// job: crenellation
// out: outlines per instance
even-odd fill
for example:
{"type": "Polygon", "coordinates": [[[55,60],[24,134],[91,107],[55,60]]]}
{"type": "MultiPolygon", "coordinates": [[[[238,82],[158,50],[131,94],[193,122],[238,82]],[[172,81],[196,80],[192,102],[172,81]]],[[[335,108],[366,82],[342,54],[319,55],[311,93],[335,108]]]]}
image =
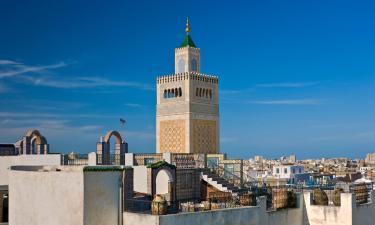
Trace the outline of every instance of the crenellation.
{"type": "Polygon", "coordinates": [[[193,72],[184,72],[186,73],[181,73],[175,74],[165,75],[157,77],[157,83],[159,84],[171,82],[175,82],[185,80],[195,80],[210,83],[218,84],[218,77],[216,76],[204,74],[193,72]]]}

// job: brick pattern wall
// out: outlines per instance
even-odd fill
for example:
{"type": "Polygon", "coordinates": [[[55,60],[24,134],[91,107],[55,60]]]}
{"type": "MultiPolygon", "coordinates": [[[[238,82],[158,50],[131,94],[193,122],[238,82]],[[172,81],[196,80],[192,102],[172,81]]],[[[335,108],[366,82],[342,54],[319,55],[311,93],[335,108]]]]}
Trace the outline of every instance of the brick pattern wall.
{"type": "Polygon", "coordinates": [[[165,152],[183,153],[185,150],[185,120],[169,120],[167,121],[161,121],[160,124],[160,152],[164,153],[165,152]]]}
{"type": "Polygon", "coordinates": [[[217,139],[216,141],[217,136],[216,121],[208,120],[202,120],[196,119],[192,121],[193,127],[193,152],[196,153],[206,154],[211,153],[217,153],[217,139]]]}

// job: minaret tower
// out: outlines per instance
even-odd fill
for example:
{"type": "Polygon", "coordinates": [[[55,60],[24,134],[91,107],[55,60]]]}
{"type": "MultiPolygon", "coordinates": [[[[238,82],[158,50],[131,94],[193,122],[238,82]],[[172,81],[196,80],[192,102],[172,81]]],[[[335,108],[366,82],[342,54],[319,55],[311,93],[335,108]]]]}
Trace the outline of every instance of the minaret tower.
{"type": "Polygon", "coordinates": [[[157,77],[157,108],[156,123],[157,153],[163,153],[167,152],[176,153],[219,153],[219,115],[218,92],[218,77],[214,76],[206,75],[200,73],[201,66],[200,61],[200,49],[196,47],[190,35],[190,24],[187,18],[186,27],[186,34],[181,46],[175,49],[175,74],[157,77]]]}

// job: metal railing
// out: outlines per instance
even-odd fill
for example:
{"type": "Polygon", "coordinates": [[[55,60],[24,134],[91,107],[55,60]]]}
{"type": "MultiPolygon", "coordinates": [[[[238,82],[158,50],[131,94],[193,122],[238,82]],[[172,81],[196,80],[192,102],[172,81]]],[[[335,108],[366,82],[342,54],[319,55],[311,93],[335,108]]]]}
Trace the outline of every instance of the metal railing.
{"type": "MultiPolygon", "coordinates": [[[[199,199],[194,199],[177,201],[155,202],[150,200],[130,199],[126,199],[124,205],[124,211],[129,212],[134,212],[139,213],[160,215],[169,214],[173,214],[183,212],[193,212],[208,211],[217,209],[234,208],[244,207],[246,205],[242,205],[238,196],[223,201],[218,198],[210,198],[206,201],[202,201],[199,199]]],[[[257,204],[250,204],[254,206],[257,204]]],[[[257,201],[253,201],[254,203],[257,201]]]]}
{"type": "Polygon", "coordinates": [[[98,165],[125,165],[125,154],[110,154],[108,155],[96,154],[96,160],[98,165]]]}
{"type": "Polygon", "coordinates": [[[62,156],[62,165],[88,165],[88,154],[65,154],[63,155],[62,156]]]}

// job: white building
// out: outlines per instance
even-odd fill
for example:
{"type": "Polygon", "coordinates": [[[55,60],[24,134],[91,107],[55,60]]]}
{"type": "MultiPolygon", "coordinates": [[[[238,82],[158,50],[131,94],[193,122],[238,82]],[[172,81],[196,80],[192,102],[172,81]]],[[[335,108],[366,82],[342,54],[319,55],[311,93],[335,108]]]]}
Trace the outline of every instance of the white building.
{"type": "Polygon", "coordinates": [[[273,174],[275,177],[287,179],[292,179],[294,178],[296,174],[301,174],[305,173],[304,168],[303,166],[293,165],[275,165],[273,168],[273,174]]]}

